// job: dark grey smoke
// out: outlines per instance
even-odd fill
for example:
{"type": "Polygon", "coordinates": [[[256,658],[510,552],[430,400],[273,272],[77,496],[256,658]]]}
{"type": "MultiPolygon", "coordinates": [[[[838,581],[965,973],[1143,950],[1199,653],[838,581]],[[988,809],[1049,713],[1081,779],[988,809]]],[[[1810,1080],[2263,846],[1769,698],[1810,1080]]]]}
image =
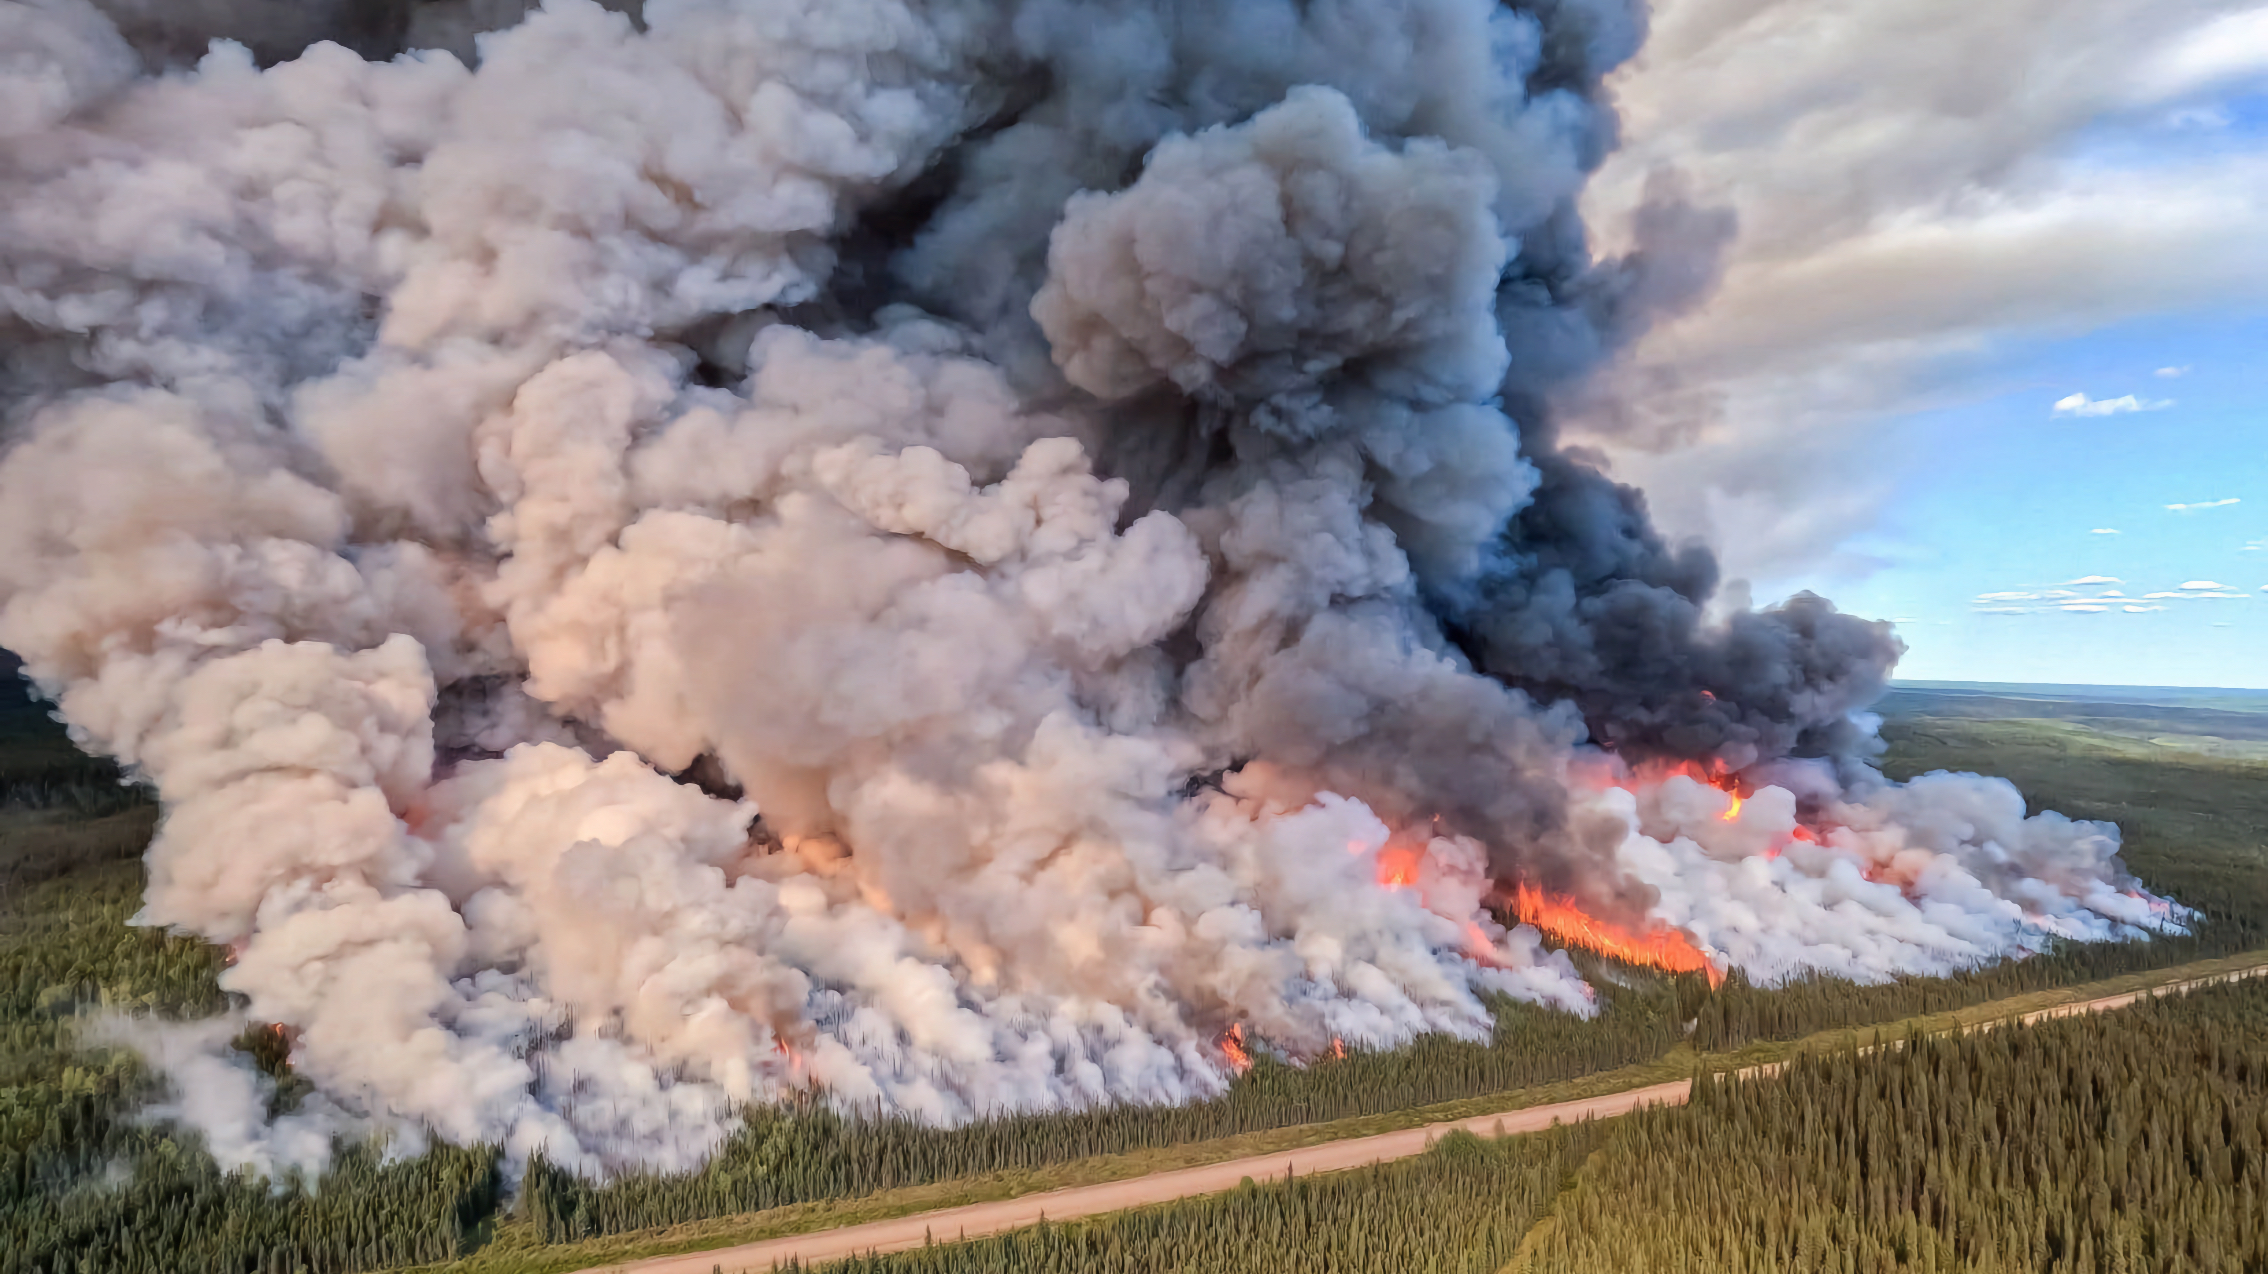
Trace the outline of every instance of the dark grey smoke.
{"type": "Polygon", "coordinates": [[[1899,652],[1890,634],[1807,595],[1761,613],[1719,604],[1709,552],[1662,541],[1638,496],[1556,439],[1551,412],[1640,332],[1708,292],[1732,223],[1659,179],[1617,260],[1594,259],[1576,202],[1617,132],[1602,80],[1643,38],[1643,11],[1619,0],[547,0],[421,0],[408,6],[124,1],[0,0],[0,636],[83,741],[150,781],[166,805],[142,917],[236,949],[225,983],[258,1019],[296,1026],[293,1064],[321,1093],[275,1124],[219,1024],[141,1038],[229,1165],[311,1164],[344,1132],[493,1140],[592,1172],[699,1162],[742,1104],[811,1088],[928,1117],[1219,1092],[1225,1029],[1289,1054],[1488,1029],[1486,989],[1588,1013],[1594,998],[1568,959],[1489,910],[1510,883],[1554,889],[1767,980],[1813,969],[1878,980],[2172,922],[2117,866],[2115,830],[2029,812],[2012,786],[1967,775],[1883,785],[1859,717],[1899,652]],[[1744,769],[1746,802],[1651,762],[1744,769]]]}
{"type": "MultiPolygon", "coordinates": [[[[1431,640],[1425,659],[1469,662],[1517,693],[1495,699],[1454,678],[1429,694],[1405,664],[1352,655],[1302,666],[1305,677],[1271,702],[1285,676],[1262,681],[1252,715],[1273,725],[1250,739],[1256,753],[1310,769],[1322,786],[1360,795],[1394,820],[1435,816],[1496,848],[1502,867],[1596,896],[1626,893],[1591,867],[1603,857],[1568,820],[1562,787],[1534,762],[1568,744],[1573,716],[1535,705],[1570,704],[1591,739],[1636,761],[1692,759],[1734,768],[1792,755],[1858,758],[1871,737],[1849,717],[1879,694],[1902,647],[1885,626],[1846,616],[1811,595],[1713,627],[1703,622],[1719,573],[1705,546],[1667,546],[1648,521],[1641,493],[1608,480],[1588,459],[1557,445],[1549,417],[1552,393],[1582,380],[1651,325],[1706,296],[1734,229],[1726,212],[1693,207],[1667,175],[1650,187],[1627,258],[1593,260],[1571,190],[1532,211],[1494,305],[1511,354],[1500,388],[1536,485],[1478,572],[1422,581],[1438,630],[1397,631],[1393,641],[1431,640]],[[1378,684],[1348,673],[1390,667],[1402,675],[1378,684]]],[[[994,353],[1044,387],[1054,381],[1023,315],[1046,262],[1038,246],[1063,194],[1128,185],[1161,135],[1241,120],[1311,75],[1344,88],[1389,132],[1399,123],[1362,98],[1362,68],[1373,42],[1347,39],[1347,5],[1132,4],[1078,8],[1026,5],[1015,30],[1049,87],[943,158],[943,200],[917,219],[885,206],[868,220],[897,220],[917,245],[899,261],[918,298],[994,335],[994,353]],[[1056,120],[1108,121],[1103,135],[1081,135],[1056,120]],[[1110,94],[1109,109],[1080,101],[1110,94]]],[[[1134,505],[1187,513],[1281,452],[1283,431],[1266,422],[1299,410],[1256,389],[1214,383],[1182,395],[1152,388],[1110,413],[1098,449],[1141,496],[1134,505]]],[[[1600,83],[1643,40],[1643,8],[1611,2],[1508,4],[1541,34],[1528,91],[1582,102],[1571,158],[1586,171],[1605,158],[1617,131],[1600,83]]],[[[1360,360],[1305,390],[1318,415],[1367,378],[1360,360]]],[[[1384,499],[1368,511],[1408,543],[1421,542],[1411,518],[1384,499]]],[[[1391,389],[1338,411],[1390,414],[1408,394],[1391,389]]],[[[1360,611],[1332,616],[1356,644],[1360,611]]],[[[1404,121],[1424,109],[1398,102],[1404,121]]],[[[1424,6],[1382,7],[1407,17],[1424,6]]],[[[1382,478],[1372,457],[1362,480],[1382,478]]]]}

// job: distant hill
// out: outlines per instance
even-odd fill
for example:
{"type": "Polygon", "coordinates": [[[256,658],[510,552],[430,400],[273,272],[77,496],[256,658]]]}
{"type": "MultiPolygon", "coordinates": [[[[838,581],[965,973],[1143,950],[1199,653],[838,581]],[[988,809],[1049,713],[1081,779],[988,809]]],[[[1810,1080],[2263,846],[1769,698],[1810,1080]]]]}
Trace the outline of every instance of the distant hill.
{"type": "Polygon", "coordinates": [[[2221,688],[1899,680],[1893,682],[1889,694],[1902,700],[1926,698],[1933,702],[1945,698],[1988,699],[2023,702],[2052,701],[2144,705],[2171,708],[2191,708],[2248,713],[2268,713],[2268,690],[2221,688]]]}
{"type": "Polygon", "coordinates": [[[1954,718],[1989,720],[2050,720],[2161,745],[2231,756],[2259,756],[2268,751],[2268,691],[2239,689],[1897,681],[1873,708],[1887,719],[1954,718]]]}

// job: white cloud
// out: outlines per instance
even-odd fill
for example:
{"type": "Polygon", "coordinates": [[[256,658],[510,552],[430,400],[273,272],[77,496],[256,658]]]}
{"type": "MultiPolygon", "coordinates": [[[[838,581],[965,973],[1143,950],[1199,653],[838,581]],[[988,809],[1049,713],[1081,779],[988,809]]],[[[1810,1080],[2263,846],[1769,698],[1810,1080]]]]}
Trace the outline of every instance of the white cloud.
{"type": "Polygon", "coordinates": [[[2208,580],[2194,580],[2183,583],[2178,590],[2154,592],[2144,595],[2148,600],[2195,600],[2244,598],[2245,594],[2225,584],[2208,580]]]}
{"type": "Polygon", "coordinates": [[[2268,74],[2268,6],[2232,13],[2190,30],[2143,62],[2135,86],[2150,100],[2169,100],[2236,81],[2268,74]]]}
{"type": "Polygon", "coordinates": [[[2243,551],[2252,552],[2261,552],[2268,551],[2268,537],[2248,542],[2244,547],[2243,551]]]}
{"type": "Polygon", "coordinates": [[[2124,583],[2122,578],[2100,575],[2087,575],[2064,583],[2063,587],[2103,585],[2112,585],[2124,583]]]}
{"type": "Polygon", "coordinates": [[[2084,393],[2075,393],[2054,403],[2054,414],[2061,416],[2099,417],[2130,413],[2164,410],[2175,405],[2174,400],[2143,400],[2131,394],[2114,399],[2102,400],[2091,399],[2084,393]]]}
{"type": "Polygon", "coordinates": [[[2165,611],[2165,607],[2161,605],[2130,605],[2123,606],[2125,613],[2136,614],[2165,611]]]}
{"type": "MultiPolygon", "coordinates": [[[[2100,585],[2122,582],[2115,577],[2092,575],[2068,583],[2098,590],[2093,592],[2080,592],[2064,585],[2042,590],[2002,590],[1977,594],[1971,602],[1974,613],[2000,615],[2057,613],[2072,614],[2102,614],[2125,602],[2125,594],[2116,590],[2102,590],[2100,585]]],[[[2170,597],[2220,596],[2218,593],[2185,592],[2164,595],[2170,597]]],[[[2155,610],[2163,607],[2127,607],[2128,611],[2155,610]]],[[[2202,586],[2211,582],[2199,581],[2202,586]]]]}
{"type": "Polygon", "coordinates": [[[2112,528],[2095,528],[2090,531],[2090,534],[2099,535],[2117,535],[2122,534],[2122,531],[2112,528]]]}
{"type": "Polygon", "coordinates": [[[2238,496],[2211,501],[2192,503],[2174,503],[2163,506],[2170,511],[2181,512],[2191,512],[2232,506],[2242,502],[2238,496]]]}
{"type": "Polygon", "coordinates": [[[2186,375],[2192,368],[2187,365],[2177,366],[2162,367],[2156,370],[2155,375],[2161,378],[2176,379],[2186,375]]]}
{"type": "Polygon", "coordinates": [[[2261,0],[1656,0],[1648,48],[1612,82],[1627,143],[1598,175],[1584,208],[1603,252],[1626,251],[1650,175],[1666,168],[1686,175],[1698,205],[1732,208],[1740,224],[1717,292],[1690,315],[1656,326],[1596,393],[1568,405],[1569,429],[1610,450],[1621,473],[1649,491],[1665,530],[1717,540],[1730,577],[1809,573],[1843,556],[1928,455],[1885,443],[1884,419],[1998,389],[1996,351],[2011,344],[2224,304],[2250,304],[2268,291],[2268,236],[2258,232],[2268,193],[2268,153],[2257,147],[2159,146],[2169,112],[2212,106],[2199,92],[2236,74],[2220,46],[2225,14],[2261,0]]]}

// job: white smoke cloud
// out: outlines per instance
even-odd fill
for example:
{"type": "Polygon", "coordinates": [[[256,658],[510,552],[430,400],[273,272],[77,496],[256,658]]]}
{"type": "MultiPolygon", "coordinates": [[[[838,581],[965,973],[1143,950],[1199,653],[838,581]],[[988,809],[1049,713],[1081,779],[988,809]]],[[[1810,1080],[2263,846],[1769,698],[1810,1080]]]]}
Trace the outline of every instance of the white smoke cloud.
{"type": "MultiPolygon", "coordinates": [[[[649,0],[641,16],[560,0],[479,39],[477,69],[444,51],[375,62],[327,44],[267,67],[228,43],[172,76],[135,79],[129,45],[80,0],[0,1],[2,98],[32,123],[0,139],[0,379],[12,442],[0,464],[0,634],[84,743],[147,775],[167,804],[141,919],[229,944],[250,1020],[288,1024],[314,1103],[269,1122],[260,1078],[222,1050],[235,1024],[124,1028],[178,1090],[172,1106],[230,1166],[312,1169],[334,1132],[495,1140],[593,1173],[697,1164],[747,1104],[807,1088],[932,1119],[1219,1092],[1229,1025],[1288,1055],[1488,1030],[1482,991],[1591,1012],[1573,964],[1488,911],[1521,864],[1628,920],[1676,926],[1758,976],[1931,970],[2165,923],[2123,884],[2107,830],[2037,815],[1989,779],[1883,786],[1856,762],[1757,773],[1751,811],[1717,822],[1715,789],[1648,777],[1585,743],[1584,713],[1477,674],[1432,608],[1514,568],[1505,523],[1545,496],[1545,475],[1502,405],[1506,377],[1569,355],[1506,342],[1505,272],[1574,260],[1571,202],[1609,124],[1578,91],[1631,49],[1636,21],[1614,3],[1524,13],[1477,0],[1341,6],[1112,6],[649,0]],[[1818,843],[1769,858],[1801,795],[1818,843]]],[[[1746,616],[1742,650],[1788,739],[1841,713],[1865,659],[1746,616]]],[[[1572,651],[1589,638],[1564,569],[1520,613],[1572,651]]],[[[519,16],[467,7],[451,39],[519,16]]]]}

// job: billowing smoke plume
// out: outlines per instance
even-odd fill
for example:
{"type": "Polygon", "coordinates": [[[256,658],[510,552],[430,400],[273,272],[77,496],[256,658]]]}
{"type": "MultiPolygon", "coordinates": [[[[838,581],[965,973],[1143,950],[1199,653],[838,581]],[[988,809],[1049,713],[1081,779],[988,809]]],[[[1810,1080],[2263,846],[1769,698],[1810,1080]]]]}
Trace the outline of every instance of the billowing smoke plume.
{"type": "Polygon", "coordinates": [[[232,1164],[308,1163],[345,1127],[496,1139],[594,1171],[698,1162],[741,1105],[805,1087],[938,1120],[1116,1100],[1178,1101],[1222,1088],[1228,1028],[1290,1056],[1485,1029],[1487,990],[1588,1013],[1590,988],[1508,910],[1526,891],[1766,977],[1949,970],[2066,938],[2129,937],[2170,914],[2124,877],[2111,828],[2034,815],[2007,784],[1966,776],[1883,783],[1860,716],[1900,651],[1890,634],[1811,597],[1711,624],[1712,559],[1654,534],[1639,497],[1552,443],[1544,404],[1650,321],[1705,291],[1728,226],[1663,189],[1626,260],[1590,261],[1573,201],[1615,132],[1597,87],[1642,35],[1627,0],[654,0],[627,14],[589,2],[360,6],[208,4],[0,0],[0,379],[11,445],[0,465],[0,635],[86,746],[133,766],[166,801],[142,919],[225,943],[251,1020],[286,1024],[319,1098],[281,1125],[260,1124],[257,1084],[221,1075],[219,1026],[159,1036],[151,1055],[199,1096],[177,1107],[232,1164]]]}

